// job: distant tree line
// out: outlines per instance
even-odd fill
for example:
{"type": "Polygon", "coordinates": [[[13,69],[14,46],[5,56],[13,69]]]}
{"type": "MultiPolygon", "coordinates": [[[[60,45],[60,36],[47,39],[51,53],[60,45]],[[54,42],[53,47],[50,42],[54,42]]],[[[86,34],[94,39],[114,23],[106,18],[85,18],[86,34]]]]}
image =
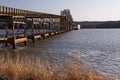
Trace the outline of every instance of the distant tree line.
{"type": "Polygon", "coordinates": [[[120,28],[120,21],[94,21],[88,22],[90,21],[78,22],[74,21],[74,26],[77,26],[79,23],[81,26],[81,28],[120,28]]]}

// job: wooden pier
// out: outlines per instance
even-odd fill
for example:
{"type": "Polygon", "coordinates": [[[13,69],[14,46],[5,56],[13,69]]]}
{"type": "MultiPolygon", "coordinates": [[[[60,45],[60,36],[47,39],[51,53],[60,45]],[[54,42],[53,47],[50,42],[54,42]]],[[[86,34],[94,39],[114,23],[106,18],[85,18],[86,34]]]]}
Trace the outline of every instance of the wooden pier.
{"type": "Polygon", "coordinates": [[[31,39],[34,43],[36,39],[46,38],[63,33],[69,31],[71,31],[73,28],[73,20],[69,10],[65,10],[61,12],[61,15],[60,15],[45,13],[38,12],[25,10],[13,8],[2,6],[0,6],[0,43],[5,43],[5,45],[11,44],[14,50],[16,48],[16,44],[20,43],[24,43],[26,46],[28,39],[31,39]]]}

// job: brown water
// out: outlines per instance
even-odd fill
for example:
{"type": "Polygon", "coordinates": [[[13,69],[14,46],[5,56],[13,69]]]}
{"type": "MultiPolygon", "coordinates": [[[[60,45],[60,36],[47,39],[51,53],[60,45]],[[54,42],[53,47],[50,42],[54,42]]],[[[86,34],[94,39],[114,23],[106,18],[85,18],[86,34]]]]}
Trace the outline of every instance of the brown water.
{"type": "Polygon", "coordinates": [[[1,48],[4,49],[1,53],[6,53],[24,55],[29,55],[33,57],[33,58],[40,57],[42,61],[47,60],[50,62],[59,64],[66,61],[75,61],[73,60],[81,61],[88,65],[99,72],[103,74],[109,75],[120,76],[120,29],[84,29],[80,30],[76,30],[52,37],[44,40],[38,41],[35,43],[28,42],[28,45],[26,46],[22,46],[20,43],[20,46],[15,50],[10,49],[12,48],[1,48]]]}

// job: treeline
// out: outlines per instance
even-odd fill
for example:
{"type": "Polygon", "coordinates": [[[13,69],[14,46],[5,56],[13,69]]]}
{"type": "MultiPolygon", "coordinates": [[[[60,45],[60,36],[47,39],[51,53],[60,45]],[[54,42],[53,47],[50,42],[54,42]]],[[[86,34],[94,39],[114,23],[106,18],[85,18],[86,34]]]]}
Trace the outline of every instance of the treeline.
{"type": "Polygon", "coordinates": [[[81,28],[120,28],[120,21],[90,21],[92,22],[87,21],[81,22],[76,22],[75,20],[74,25],[75,26],[79,24],[81,25],[81,28]]]}

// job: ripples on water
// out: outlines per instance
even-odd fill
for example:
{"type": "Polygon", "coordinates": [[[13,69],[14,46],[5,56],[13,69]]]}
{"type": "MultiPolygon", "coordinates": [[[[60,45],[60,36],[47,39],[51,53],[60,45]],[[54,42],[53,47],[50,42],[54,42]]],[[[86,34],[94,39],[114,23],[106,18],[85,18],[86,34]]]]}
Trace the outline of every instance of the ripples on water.
{"type": "Polygon", "coordinates": [[[41,40],[40,42],[36,42],[35,44],[29,44],[25,47],[18,48],[17,50],[13,51],[10,50],[7,52],[12,53],[17,53],[30,55],[34,56],[38,56],[43,60],[47,60],[54,63],[58,63],[66,61],[74,60],[76,59],[82,61],[87,64],[91,66],[94,69],[100,72],[101,73],[105,74],[110,75],[120,76],[120,29],[84,29],[80,30],[76,30],[59,35],[56,36],[45,40],[41,40]]]}

